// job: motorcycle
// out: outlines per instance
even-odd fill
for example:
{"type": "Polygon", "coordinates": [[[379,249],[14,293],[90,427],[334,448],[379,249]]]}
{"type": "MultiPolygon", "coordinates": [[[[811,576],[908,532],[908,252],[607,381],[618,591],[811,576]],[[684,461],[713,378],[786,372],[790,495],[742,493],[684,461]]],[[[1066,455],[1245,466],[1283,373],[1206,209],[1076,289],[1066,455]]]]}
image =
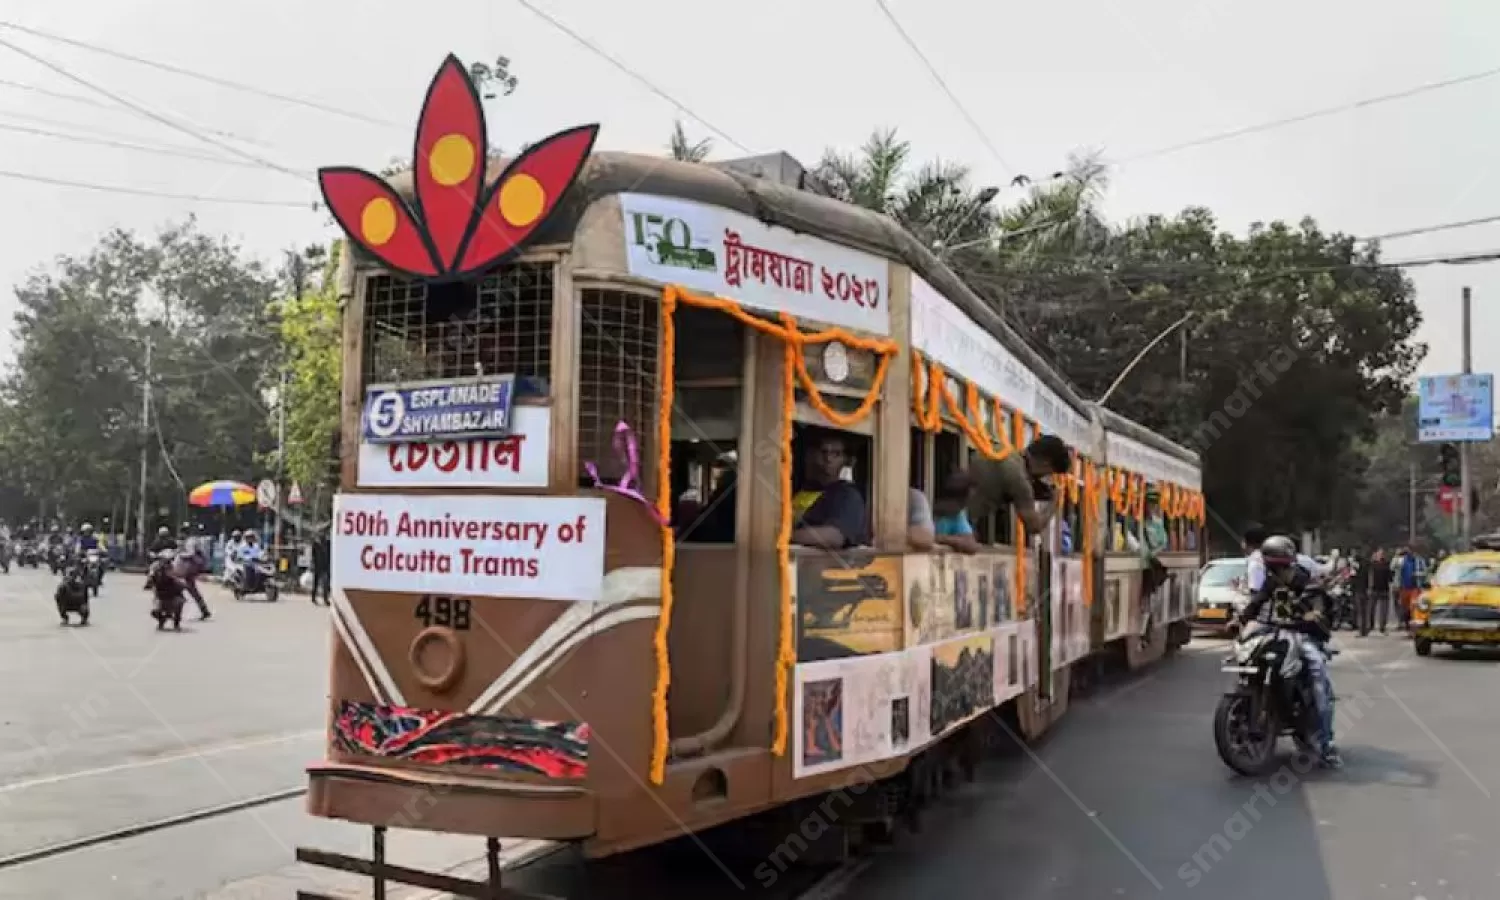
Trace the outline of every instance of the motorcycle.
{"type": "Polygon", "coordinates": [[[1336,632],[1343,625],[1355,630],[1358,626],[1354,597],[1350,586],[1346,580],[1337,582],[1330,586],[1327,592],[1329,603],[1329,629],[1336,632]]]}
{"type": "Polygon", "coordinates": [[[279,598],[279,586],[276,581],[276,572],[270,561],[239,562],[229,574],[228,585],[237,601],[256,594],[263,594],[268,602],[276,602],[279,598]]]}
{"type": "Polygon", "coordinates": [[[65,546],[58,544],[54,544],[48,549],[47,558],[48,564],[52,574],[61,574],[69,564],[69,554],[65,546]]]}
{"type": "MultiPolygon", "coordinates": [[[[1290,735],[1301,752],[1317,754],[1319,723],[1313,689],[1301,653],[1303,642],[1310,639],[1296,629],[1294,622],[1278,621],[1268,626],[1251,626],[1242,631],[1221,669],[1236,676],[1236,686],[1221,697],[1215,712],[1213,729],[1216,749],[1222,761],[1235,772],[1250,777],[1264,777],[1276,767],[1276,749],[1280,736],[1290,735]]],[[[1337,652],[1323,648],[1331,658],[1337,652]]]]}
{"type": "Polygon", "coordinates": [[[185,584],[174,570],[175,554],[169,550],[157,555],[148,570],[145,588],[153,592],[155,602],[151,614],[157,622],[157,630],[164,630],[170,620],[175,631],[181,631],[181,621],[186,598],[185,584]]]}
{"type": "Polygon", "coordinates": [[[86,551],[85,560],[85,569],[88,579],[88,584],[93,596],[98,597],[106,567],[105,554],[101,549],[93,548],[86,551]]]}
{"type": "Polygon", "coordinates": [[[79,615],[80,625],[88,625],[90,615],[89,592],[86,573],[81,563],[75,560],[67,568],[63,578],[55,592],[55,602],[63,625],[70,624],[70,614],[79,615]]]}
{"type": "Polygon", "coordinates": [[[40,557],[36,545],[29,541],[24,541],[18,545],[16,557],[17,565],[25,567],[37,568],[40,564],[40,557]]]}

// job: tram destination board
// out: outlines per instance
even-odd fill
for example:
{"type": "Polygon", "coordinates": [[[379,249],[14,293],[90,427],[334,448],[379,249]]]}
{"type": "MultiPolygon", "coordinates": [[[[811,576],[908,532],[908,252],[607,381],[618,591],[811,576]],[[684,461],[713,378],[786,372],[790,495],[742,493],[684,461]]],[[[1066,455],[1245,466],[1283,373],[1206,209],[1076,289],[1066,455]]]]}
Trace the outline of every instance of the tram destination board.
{"type": "Polygon", "coordinates": [[[364,441],[371,443],[447,440],[505,436],[509,434],[516,376],[507,374],[461,379],[406,383],[398,385],[378,385],[367,387],[362,425],[364,441]]]}

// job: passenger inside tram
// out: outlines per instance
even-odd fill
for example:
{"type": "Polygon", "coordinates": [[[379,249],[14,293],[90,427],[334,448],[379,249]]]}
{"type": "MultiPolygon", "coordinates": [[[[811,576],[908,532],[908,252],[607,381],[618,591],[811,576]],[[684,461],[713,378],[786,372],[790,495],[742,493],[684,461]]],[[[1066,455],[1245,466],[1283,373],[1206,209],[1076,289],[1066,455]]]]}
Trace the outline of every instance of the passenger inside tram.
{"type": "Polygon", "coordinates": [[[940,481],[934,508],[934,525],[937,543],[964,553],[978,553],[982,548],[968,515],[967,507],[974,492],[974,483],[970,473],[959,470],[950,472],[940,481]]]}
{"type": "Polygon", "coordinates": [[[909,489],[907,541],[909,550],[913,552],[930,552],[936,545],[936,534],[932,508],[922,490],[913,486],[909,489]]]}
{"type": "Polygon", "coordinates": [[[870,544],[870,530],[866,503],[858,488],[844,477],[845,469],[852,469],[853,458],[845,436],[837,432],[821,429],[807,429],[802,434],[803,454],[802,477],[793,498],[794,525],[791,540],[794,544],[834,550],[870,544]]]}

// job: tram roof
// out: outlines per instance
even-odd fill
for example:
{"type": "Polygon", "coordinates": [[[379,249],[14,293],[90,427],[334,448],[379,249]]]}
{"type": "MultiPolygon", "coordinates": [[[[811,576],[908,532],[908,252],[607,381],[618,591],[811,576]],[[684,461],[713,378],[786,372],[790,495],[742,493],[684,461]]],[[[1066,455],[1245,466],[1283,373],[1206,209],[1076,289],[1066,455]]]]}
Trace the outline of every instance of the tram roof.
{"type": "MultiPolygon", "coordinates": [[[[1042,381],[1081,414],[1087,415],[1088,406],[1071,384],[1005,323],[1001,316],[970,289],[930,251],[894,220],[874,211],[728,168],[631,153],[597,152],[591,155],[575,184],[531,242],[535,244],[570,243],[587,208],[596,201],[616,193],[643,193],[678,198],[733,210],[771,224],[806,233],[904,263],[991,334],[1042,381]]],[[[410,172],[401,172],[388,179],[395,189],[409,200],[413,196],[410,172]]],[[[487,168],[486,183],[492,183],[503,170],[506,161],[492,158],[487,168]]]]}

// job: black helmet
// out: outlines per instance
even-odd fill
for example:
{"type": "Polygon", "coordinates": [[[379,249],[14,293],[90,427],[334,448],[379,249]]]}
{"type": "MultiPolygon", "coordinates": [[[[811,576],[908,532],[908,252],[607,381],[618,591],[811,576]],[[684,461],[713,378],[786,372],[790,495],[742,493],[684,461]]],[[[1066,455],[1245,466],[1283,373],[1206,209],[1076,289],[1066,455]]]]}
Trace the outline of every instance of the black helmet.
{"type": "Polygon", "coordinates": [[[1261,546],[1261,553],[1264,562],[1268,568],[1277,568],[1290,566],[1296,563],[1297,557],[1297,546],[1288,536],[1278,535],[1266,539],[1261,546]]]}

